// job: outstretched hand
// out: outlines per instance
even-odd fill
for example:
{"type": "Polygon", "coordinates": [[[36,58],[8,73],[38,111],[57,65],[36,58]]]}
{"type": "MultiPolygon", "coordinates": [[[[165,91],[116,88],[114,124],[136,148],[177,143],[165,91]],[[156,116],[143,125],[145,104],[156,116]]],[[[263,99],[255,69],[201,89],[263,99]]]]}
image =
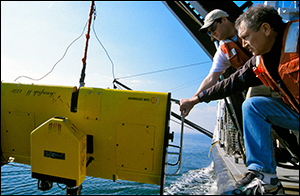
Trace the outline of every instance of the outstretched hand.
{"type": "Polygon", "coordinates": [[[194,105],[191,100],[192,99],[181,99],[180,102],[180,107],[181,115],[183,114],[183,110],[185,110],[184,113],[184,117],[188,116],[189,113],[194,106],[194,105]]]}

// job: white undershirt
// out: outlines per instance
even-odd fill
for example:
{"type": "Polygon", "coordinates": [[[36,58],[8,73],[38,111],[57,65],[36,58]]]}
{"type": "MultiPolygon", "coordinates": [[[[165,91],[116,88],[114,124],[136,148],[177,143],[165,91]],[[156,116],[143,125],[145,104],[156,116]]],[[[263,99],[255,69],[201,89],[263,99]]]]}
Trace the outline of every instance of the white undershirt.
{"type": "Polygon", "coordinates": [[[229,61],[224,53],[220,48],[219,46],[213,58],[213,62],[212,66],[210,70],[210,72],[221,72],[223,73],[230,65],[231,67],[231,65],[230,61],[229,61]]]}

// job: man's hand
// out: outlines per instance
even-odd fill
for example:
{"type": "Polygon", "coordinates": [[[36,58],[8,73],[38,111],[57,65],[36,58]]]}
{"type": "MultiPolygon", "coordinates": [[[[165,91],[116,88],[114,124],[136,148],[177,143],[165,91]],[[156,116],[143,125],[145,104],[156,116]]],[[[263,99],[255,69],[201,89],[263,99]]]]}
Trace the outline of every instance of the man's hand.
{"type": "Polygon", "coordinates": [[[184,117],[188,116],[189,113],[194,106],[195,104],[199,103],[198,98],[199,97],[195,96],[189,99],[181,99],[180,102],[180,106],[181,116],[184,109],[185,110],[184,115],[184,117]]]}

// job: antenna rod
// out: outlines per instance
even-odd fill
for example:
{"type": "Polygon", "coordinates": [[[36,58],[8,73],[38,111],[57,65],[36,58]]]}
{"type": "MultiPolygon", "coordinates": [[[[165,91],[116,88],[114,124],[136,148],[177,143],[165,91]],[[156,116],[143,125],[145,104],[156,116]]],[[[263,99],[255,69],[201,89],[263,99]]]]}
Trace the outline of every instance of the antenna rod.
{"type": "Polygon", "coordinates": [[[84,81],[85,77],[86,62],[87,56],[88,43],[90,36],[90,29],[92,17],[93,14],[95,9],[94,6],[94,1],[92,1],[91,4],[90,12],[89,13],[89,17],[88,28],[86,36],[86,43],[84,53],[84,57],[82,58],[83,66],[81,73],[81,77],[79,82],[80,84],[79,89],[82,88],[80,87],[85,85],[84,81]]]}

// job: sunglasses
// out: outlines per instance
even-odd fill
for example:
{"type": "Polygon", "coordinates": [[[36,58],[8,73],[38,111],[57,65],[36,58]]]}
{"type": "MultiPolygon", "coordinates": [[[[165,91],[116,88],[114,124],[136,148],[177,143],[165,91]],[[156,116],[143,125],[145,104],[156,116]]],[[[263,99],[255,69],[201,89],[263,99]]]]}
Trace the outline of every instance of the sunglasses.
{"type": "Polygon", "coordinates": [[[212,32],[213,33],[216,29],[217,27],[217,25],[219,22],[220,21],[216,21],[214,25],[211,26],[210,30],[207,31],[207,33],[210,37],[212,32]]]}

